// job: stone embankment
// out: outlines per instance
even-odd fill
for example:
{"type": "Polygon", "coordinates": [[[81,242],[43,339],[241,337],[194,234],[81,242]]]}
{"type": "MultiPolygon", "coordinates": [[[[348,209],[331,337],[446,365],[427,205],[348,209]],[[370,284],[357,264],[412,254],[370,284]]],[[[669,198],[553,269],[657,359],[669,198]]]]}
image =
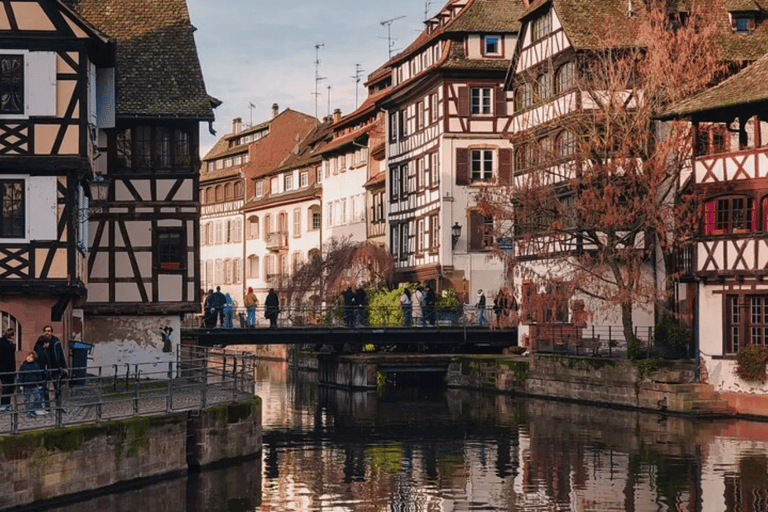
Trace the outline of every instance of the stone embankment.
{"type": "Polygon", "coordinates": [[[262,442],[260,397],[190,411],[148,416],[137,416],[119,420],[28,432],[0,438],[0,509],[27,507],[33,504],[54,501],[80,494],[100,493],[180,475],[200,469],[260,454],[262,442]]]}

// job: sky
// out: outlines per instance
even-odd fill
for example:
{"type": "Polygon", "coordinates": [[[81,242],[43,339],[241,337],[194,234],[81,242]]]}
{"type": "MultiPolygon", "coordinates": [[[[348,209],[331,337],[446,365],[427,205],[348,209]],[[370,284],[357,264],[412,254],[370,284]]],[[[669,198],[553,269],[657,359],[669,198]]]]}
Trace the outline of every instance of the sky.
{"type": "Polygon", "coordinates": [[[323,118],[329,111],[339,108],[345,116],[356,108],[356,87],[358,96],[357,104],[361,104],[367,94],[364,85],[368,75],[383,64],[389,57],[386,20],[394,20],[390,25],[393,55],[410,44],[422,30],[426,8],[431,17],[443,6],[444,1],[404,0],[373,1],[369,0],[283,0],[187,0],[192,23],[196,27],[195,38],[208,93],[224,103],[215,110],[215,136],[210,135],[207,124],[201,126],[201,155],[205,155],[218,138],[231,131],[233,118],[240,117],[245,124],[257,124],[270,118],[273,103],[278,103],[280,111],[289,108],[308,114],[323,118]],[[315,62],[320,54],[319,76],[326,78],[318,83],[317,106],[315,97],[316,73],[315,62]],[[360,84],[355,83],[356,63],[362,70],[360,84]]]}

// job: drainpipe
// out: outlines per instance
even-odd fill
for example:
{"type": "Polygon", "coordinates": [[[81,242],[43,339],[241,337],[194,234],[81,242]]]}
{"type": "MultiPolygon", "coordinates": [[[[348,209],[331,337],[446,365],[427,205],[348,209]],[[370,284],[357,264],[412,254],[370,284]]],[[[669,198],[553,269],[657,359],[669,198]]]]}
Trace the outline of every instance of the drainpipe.
{"type": "Polygon", "coordinates": [[[701,362],[700,347],[700,339],[699,322],[700,318],[699,311],[699,283],[697,282],[694,294],[694,315],[693,330],[695,357],[695,363],[694,376],[695,382],[700,382],[700,366],[701,362]]]}

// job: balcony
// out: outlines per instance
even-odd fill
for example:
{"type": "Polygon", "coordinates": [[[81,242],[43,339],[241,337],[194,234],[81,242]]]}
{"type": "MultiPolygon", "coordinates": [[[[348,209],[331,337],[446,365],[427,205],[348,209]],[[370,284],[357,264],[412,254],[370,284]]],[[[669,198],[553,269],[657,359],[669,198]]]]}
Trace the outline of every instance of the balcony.
{"type": "Polygon", "coordinates": [[[287,232],[273,232],[268,234],[266,242],[266,247],[268,251],[275,252],[279,252],[288,249],[288,241],[289,237],[287,232]]]}

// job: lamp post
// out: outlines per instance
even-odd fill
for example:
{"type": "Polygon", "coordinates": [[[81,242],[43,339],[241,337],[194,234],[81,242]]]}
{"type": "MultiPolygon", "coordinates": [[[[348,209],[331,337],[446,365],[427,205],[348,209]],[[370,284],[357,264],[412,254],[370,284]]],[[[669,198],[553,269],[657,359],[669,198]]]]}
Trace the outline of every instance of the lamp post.
{"type": "Polygon", "coordinates": [[[452,241],[452,249],[455,249],[455,247],[459,238],[460,238],[462,227],[458,222],[455,222],[451,229],[452,241]]]}
{"type": "Polygon", "coordinates": [[[103,211],[103,204],[107,201],[110,187],[112,180],[100,174],[95,174],[92,178],[86,181],[89,188],[91,202],[97,206],[85,208],[79,208],[77,211],[77,222],[83,222],[89,219],[92,215],[102,213],[103,211]]]}

